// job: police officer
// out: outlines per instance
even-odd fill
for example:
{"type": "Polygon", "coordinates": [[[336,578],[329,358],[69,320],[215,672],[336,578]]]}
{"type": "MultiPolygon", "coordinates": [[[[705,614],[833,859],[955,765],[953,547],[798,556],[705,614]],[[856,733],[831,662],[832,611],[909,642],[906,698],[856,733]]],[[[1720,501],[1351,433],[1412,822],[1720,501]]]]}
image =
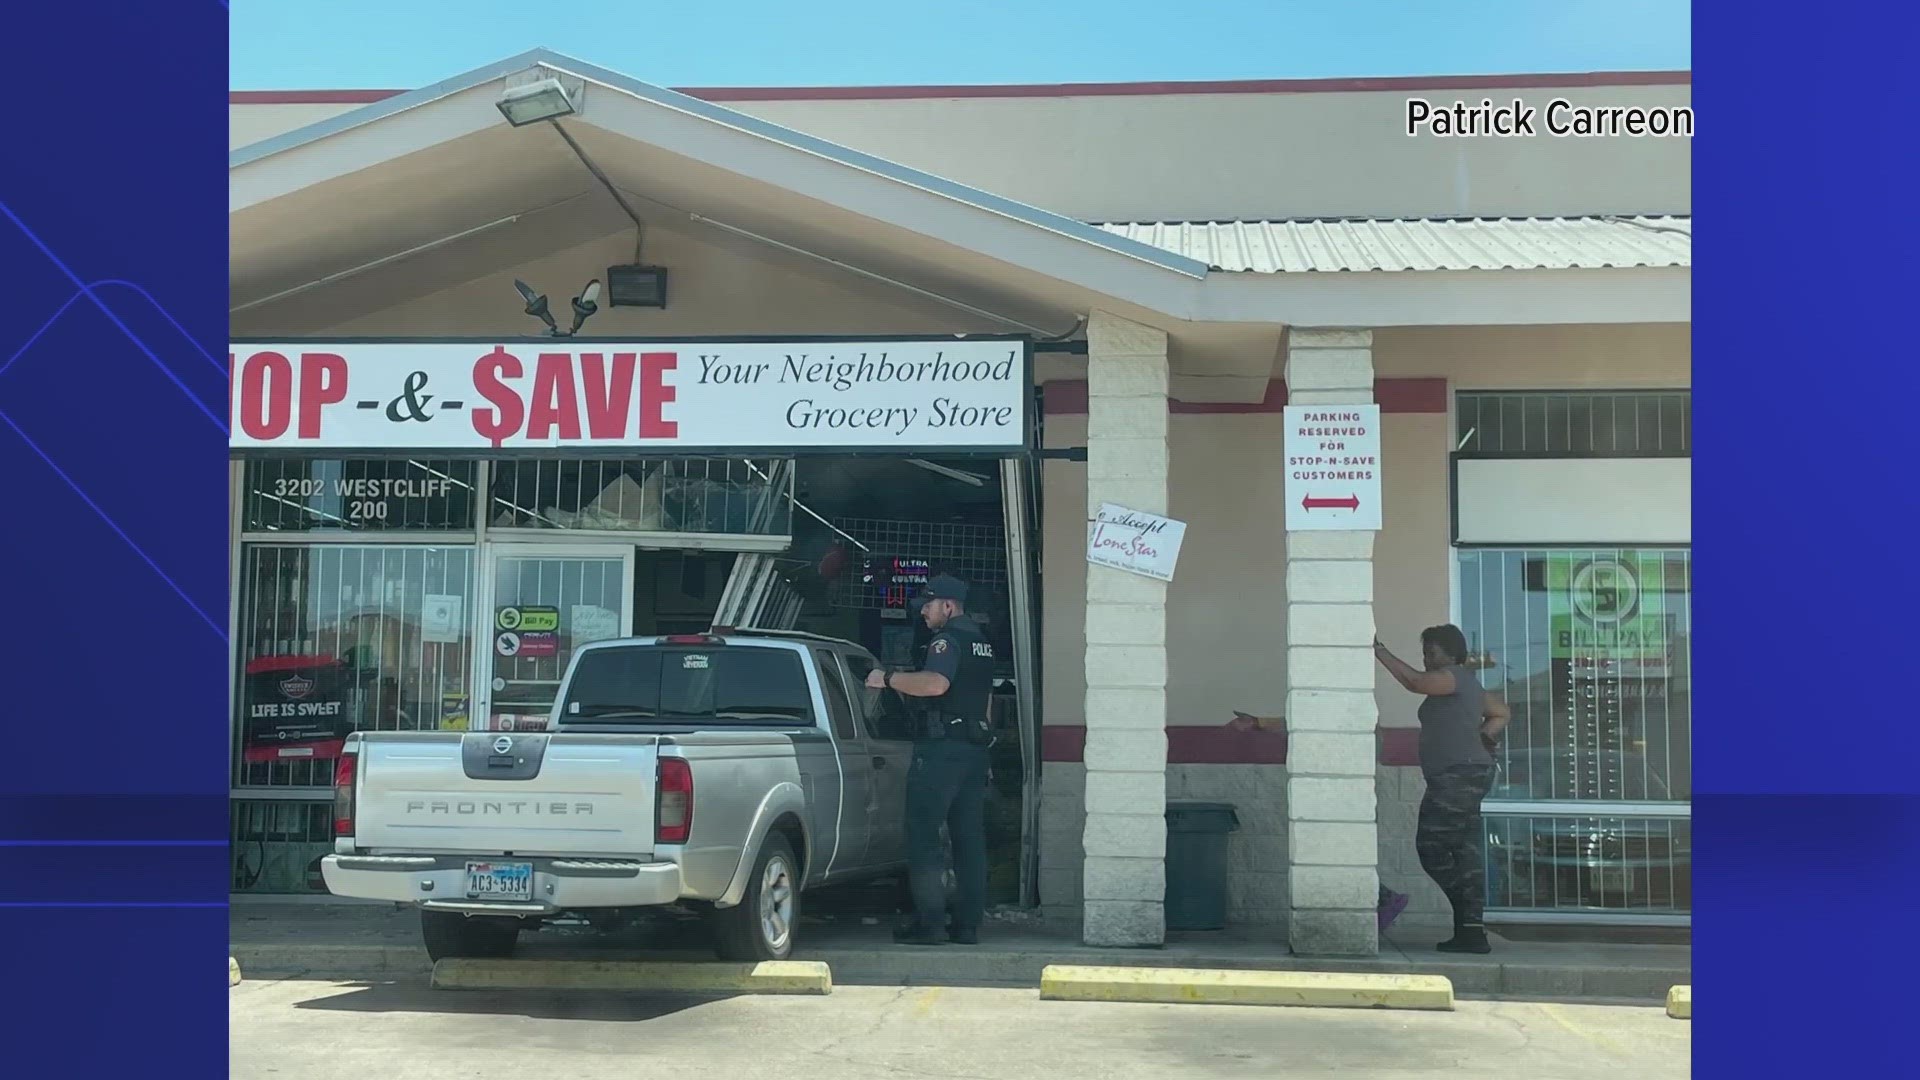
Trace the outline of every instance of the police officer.
{"type": "Polygon", "coordinates": [[[909,920],[895,930],[895,941],[905,944],[976,944],[984,910],[987,871],[984,820],[992,737],[988,714],[995,665],[994,648],[965,608],[968,586],[950,574],[933,577],[916,601],[924,622],[933,633],[923,670],[910,672],[873,671],[867,678],[869,688],[889,688],[915,700],[925,708],[907,781],[906,807],[909,871],[914,909],[909,920]],[[940,831],[943,822],[948,830],[958,888],[949,920],[945,902],[944,863],[940,831]]]}

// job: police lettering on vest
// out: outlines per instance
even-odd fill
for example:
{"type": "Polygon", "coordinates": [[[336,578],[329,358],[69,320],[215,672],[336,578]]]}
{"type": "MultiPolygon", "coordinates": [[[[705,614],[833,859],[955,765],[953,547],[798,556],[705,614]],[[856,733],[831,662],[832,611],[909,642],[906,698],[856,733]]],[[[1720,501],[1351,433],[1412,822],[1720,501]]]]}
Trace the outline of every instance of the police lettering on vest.
{"type": "Polygon", "coordinates": [[[931,734],[940,738],[959,738],[976,745],[989,745],[993,740],[988,711],[996,665],[993,646],[971,616],[959,615],[948,621],[929,644],[925,670],[943,675],[950,681],[947,692],[931,701],[931,734]]]}

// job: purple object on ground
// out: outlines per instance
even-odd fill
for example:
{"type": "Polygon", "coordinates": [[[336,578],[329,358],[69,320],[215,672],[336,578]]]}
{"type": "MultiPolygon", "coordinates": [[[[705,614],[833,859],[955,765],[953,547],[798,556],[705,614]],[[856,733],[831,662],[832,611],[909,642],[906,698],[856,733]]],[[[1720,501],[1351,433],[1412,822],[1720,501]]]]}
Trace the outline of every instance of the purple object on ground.
{"type": "Polygon", "coordinates": [[[1378,906],[1378,930],[1384,932],[1404,912],[1410,901],[1410,895],[1395,893],[1389,891],[1386,899],[1378,906]]]}

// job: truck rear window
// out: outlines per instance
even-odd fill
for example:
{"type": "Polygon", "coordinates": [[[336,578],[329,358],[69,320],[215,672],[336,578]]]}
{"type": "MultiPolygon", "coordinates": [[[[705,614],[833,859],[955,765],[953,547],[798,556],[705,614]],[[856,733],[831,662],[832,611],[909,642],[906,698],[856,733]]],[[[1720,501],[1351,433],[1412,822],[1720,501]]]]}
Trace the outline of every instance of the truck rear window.
{"type": "Polygon", "coordinates": [[[562,717],[569,723],[642,720],[728,722],[812,722],[811,693],[800,655],[792,650],[749,647],[687,647],[625,646],[586,651],[580,658],[562,704],[562,717]]]}

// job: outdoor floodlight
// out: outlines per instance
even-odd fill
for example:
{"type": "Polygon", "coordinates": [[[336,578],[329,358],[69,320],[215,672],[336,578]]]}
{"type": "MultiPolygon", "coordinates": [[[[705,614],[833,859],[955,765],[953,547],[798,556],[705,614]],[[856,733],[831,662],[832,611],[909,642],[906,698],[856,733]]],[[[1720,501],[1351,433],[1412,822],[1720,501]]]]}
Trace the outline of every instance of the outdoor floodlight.
{"type": "Polygon", "coordinates": [[[598,302],[601,292],[601,282],[596,278],[587,283],[580,294],[571,301],[574,317],[573,324],[567,336],[577,334],[586,320],[599,310],[598,302]]]}
{"type": "Polygon", "coordinates": [[[607,280],[610,291],[609,299],[612,306],[646,307],[665,308],[667,301],[667,268],[659,266],[628,264],[608,267],[607,280]]]}
{"type": "Polygon", "coordinates": [[[546,325],[553,336],[560,336],[560,330],[550,312],[547,298],[543,295],[536,294],[533,289],[516,278],[513,283],[516,290],[525,302],[525,314],[540,319],[546,325]]]}
{"type": "Polygon", "coordinates": [[[548,77],[538,81],[506,90],[497,103],[497,107],[511,125],[517,127],[571,115],[577,111],[576,105],[558,78],[548,77]]]}

